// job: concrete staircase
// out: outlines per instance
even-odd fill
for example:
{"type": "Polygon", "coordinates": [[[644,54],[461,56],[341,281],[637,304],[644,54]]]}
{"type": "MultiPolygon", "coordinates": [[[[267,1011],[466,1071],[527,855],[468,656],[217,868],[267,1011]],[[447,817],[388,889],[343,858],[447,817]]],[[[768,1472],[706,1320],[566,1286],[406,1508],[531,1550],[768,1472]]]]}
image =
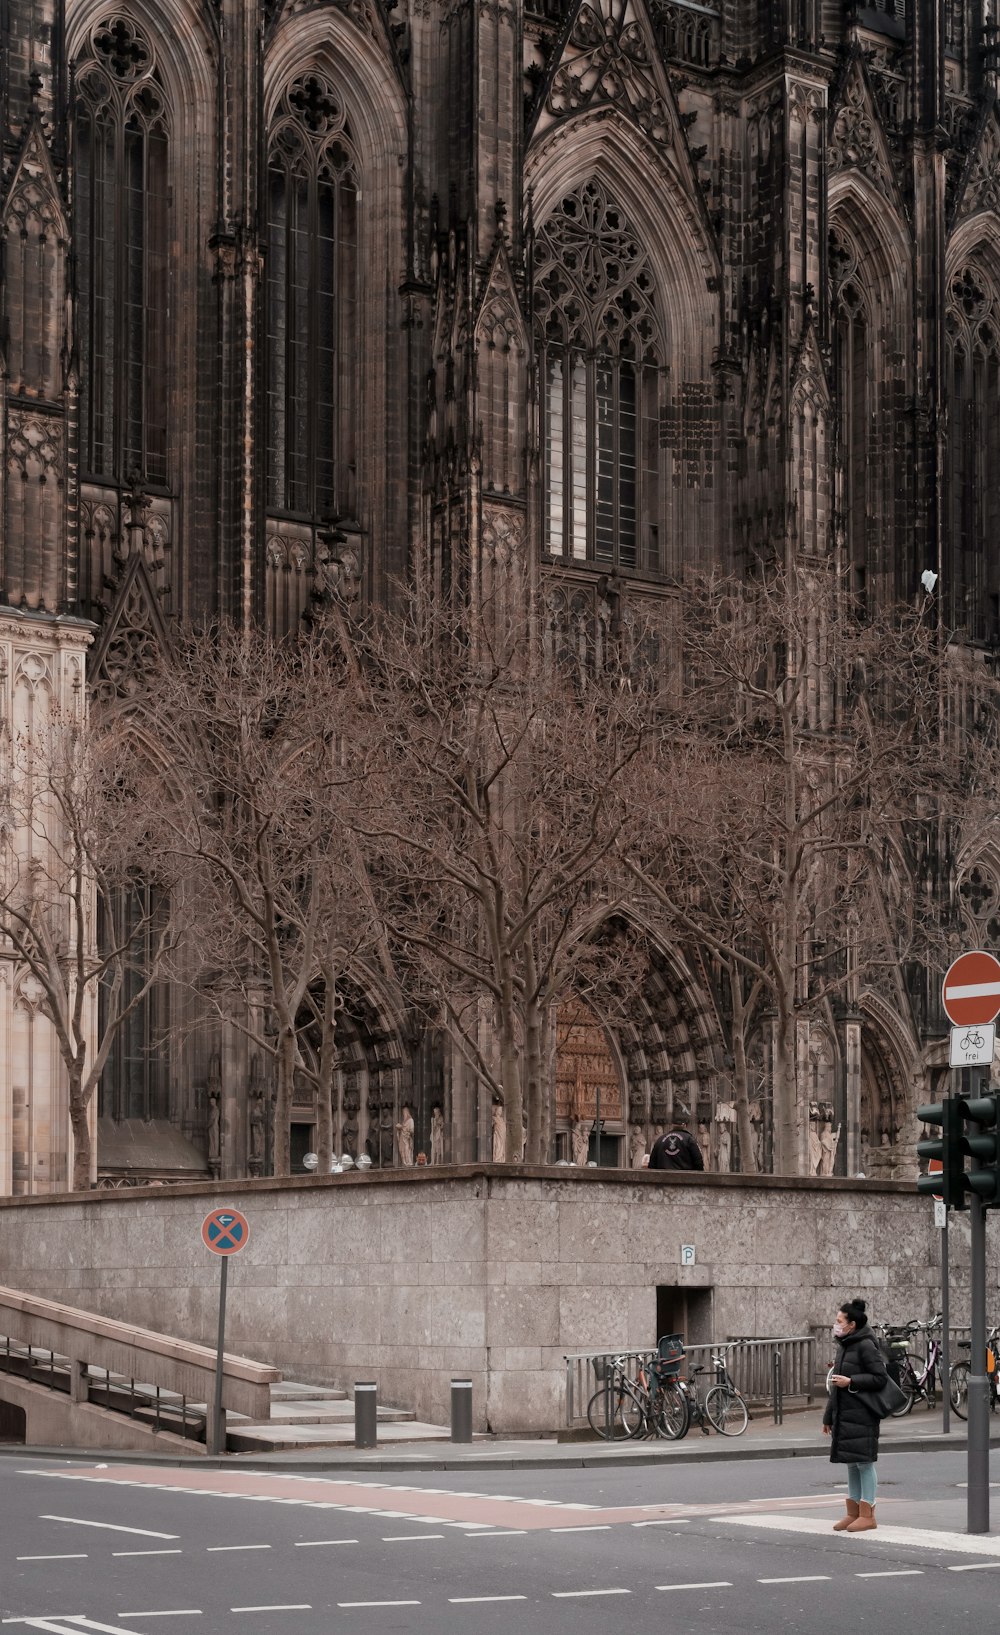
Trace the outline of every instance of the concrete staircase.
{"type": "MultiPolygon", "coordinates": [[[[354,1444],[354,1405],[347,1391],[282,1380],[271,1387],[271,1408],[268,1420],[255,1422],[234,1413],[228,1416],[227,1447],[232,1452],[260,1452],[299,1451],[354,1444]]],[[[448,1441],[450,1435],[449,1428],[419,1423],[412,1412],[379,1405],[376,1413],[379,1442],[448,1441]]]]}

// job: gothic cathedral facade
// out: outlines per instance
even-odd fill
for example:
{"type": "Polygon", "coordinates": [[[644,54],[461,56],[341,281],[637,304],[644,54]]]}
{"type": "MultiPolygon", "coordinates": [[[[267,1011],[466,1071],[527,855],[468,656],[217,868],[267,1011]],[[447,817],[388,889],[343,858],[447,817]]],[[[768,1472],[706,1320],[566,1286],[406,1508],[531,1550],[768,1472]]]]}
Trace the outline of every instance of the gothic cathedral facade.
{"type": "MultiPolygon", "coordinates": [[[[767,545],[839,560],[860,592],[910,598],[926,568],[939,573],[945,620],[986,649],[1000,641],[1000,43],[991,0],[301,0],[8,0],[0,13],[2,324],[0,335],[0,728],[9,734],[36,707],[40,689],[64,700],[119,685],[180,622],[219,616],[293,630],[322,579],[377,602],[424,551],[447,573],[522,558],[536,566],[554,639],[591,643],[621,595],[659,597],[687,567],[734,570],[767,545]]],[[[108,1066],[99,1107],[98,1175],[103,1184],[266,1169],[266,1072],[239,1040],[221,1035],[171,1045],[170,993],[145,1006],[108,1066]]],[[[713,982],[694,952],[660,948],[633,1025],[612,1041],[584,1014],[566,1034],[557,1071],[558,1141],[599,1086],[617,1161],[626,1165],[682,1099],[723,1163],[732,1143],[713,982]]],[[[860,994],[802,1039],[801,1067],[844,1132],[836,1167],[888,1172],[906,1151],[937,1021],[918,978],[893,990],[860,994]]],[[[490,1157],[490,1109],[432,1039],[415,1035],[384,995],[357,992],[349,1008],[336,1108],[339,1145],[391,1164],[402,1105],[413,1108],[417,1145],[455,1162],[490,1157]]],[[[42,1191],[67,1185],[67,1133],[57,1065],[32,985],[0,950],[0,1191],[42,1191]]],[[[1000,909],[1000,861],[983,858],[961,882],[962,907],[977,937],[1000,909]]],[[[306,1098],[292,1113],[296,1154],[309,1147],[315,1112],[306,1098]]]]}

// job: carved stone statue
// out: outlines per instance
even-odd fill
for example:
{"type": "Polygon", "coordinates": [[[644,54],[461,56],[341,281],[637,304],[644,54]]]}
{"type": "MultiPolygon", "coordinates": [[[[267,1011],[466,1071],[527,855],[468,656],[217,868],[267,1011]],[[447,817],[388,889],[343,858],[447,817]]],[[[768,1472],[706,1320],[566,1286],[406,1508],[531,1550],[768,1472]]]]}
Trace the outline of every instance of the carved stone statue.
{"type": "Polygon", "coordinates": [[[445,1123],[442,1110],[440,1105],[435,1104],[431,1116],[430,1143],[430,1164],[439,1166],[445,1162],[445,1123]]]}
{"type": "Polygon", "coordinates": [[[395,1125],[397,1140],[398,1160],[401,1167],[412,1167],[414,1162],[414,1135],[415,1131],[414,1122],[409,1106],[404,1104],[400,1121],[395,1125]]]}
{"type": "Polygon", "coordinates": [[[249,1126],[249,1157],[251,1166],[258,1165],[257,1173],[264,1158],[266,1111],[264,1091],[261,1086],[252,1091],[250,1101],[249,1126]]]}
{"type": "Polygon", "coordinates": [[[820,1173],[823,1154],[820,1135],[816,1122],[811,1121],[809,1127],[808,1143],[809,1149],[809,1173],[815,1175],[820,1173]]]}
{"type": "Polygon", "coordinates": [[[504,1105],[498,1101],[494,1101],[492,1109],[491,1157],[494,1163],[506,1163],[507,1141],[505,1110],[504,1105]]]}
{"type": "Polygon", "coordinates": [[[831,1121],[826,1121],[823,1125],[820,1136],[821,1158],[819,1173],[825,1176],[831,1176],[834,1172],[834,1167],[841,1131],[839,1124],[834,1132],[831,1121]]]}
{"type": "Polygon", "coordinates": [[[731,1103],[723,1102],[718,1104],[716,1111],[717,1133],[717,1165],[719,1173],[730,1173],[732,1164],[733,1127],[736,1121],[736,1107],[731,1103]]]}
{"type": "Polygon", "coordinates": [[[646,1137],[644,1129],[640,1124],[634,1124],[631,1130],[629,1152],[629,1160],[631,1169],[638,1169],[643,1167],[643,1159],[646,1154],[646,1137]]]}
{"type": "Polygon", "coordinates": [[[764,1146],[764,1110],[761,1101],[756,1098],[749,1102],[749,1112],[753,1134],[756,1168],[758,1173],[763,1172],[764,1146]]]}
{"type": "Polygon", "coordinates": [[[572,1139],[573,1164],[579,1167],[585,1167],[588,1161],[589,1147],[589,1131],[586,1121],[578,1118],[574,1123],[572,1129],[572,1139]]]}
{"type": "Polygon", "coordinates": [[[208,1090],[208,1110],[207,1133],[209,1166],[213,1175],[218,1174],[221,1161],[221,1094],[219,1089],[213,1085],[208,1090]]]}

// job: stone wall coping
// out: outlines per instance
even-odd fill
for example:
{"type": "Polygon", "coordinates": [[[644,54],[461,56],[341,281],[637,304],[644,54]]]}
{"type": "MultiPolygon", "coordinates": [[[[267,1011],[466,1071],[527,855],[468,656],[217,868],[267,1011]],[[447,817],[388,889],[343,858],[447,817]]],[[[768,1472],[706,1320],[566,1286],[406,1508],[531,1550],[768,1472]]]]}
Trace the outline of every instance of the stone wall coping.
{"type": "MultiPolygon", "coordinates": [[[[5,1312],[11,1312],[127,1347],[131,1349],[211,1372],[215,1370],[216,1352],[212,1348],[166,1335],[52,1300],[0,1286],[0,1322],[5,1312]]],[[[276,1368],[225,1352],[223,1359],[223,1374],[259,1387],[282,1381],[282,1372],[276,1368]]]]}
{"type": "Polygon", "coordinates": [[[544,1181],[554,1185],[628,1187],[705,1187],[718,1190],[765,1191],[915,1194],[916,1182],[872,1178],[726,1174],[706,1172],[684,1172],[476,1163],[470,1164],[377,1169],[326,1176],[259,1177],[225,1181],[215,1179],[117,1189],[0,1197],[0,1210],[61,1206],[114,1207],[128,1201],[200,1196],[216,1199],[223,1193],[241,1197],[284,1191],[325,1191],[329,1189],[391,1186],[418,1187],[439,1183],[492,1183],[544,1181]]]}

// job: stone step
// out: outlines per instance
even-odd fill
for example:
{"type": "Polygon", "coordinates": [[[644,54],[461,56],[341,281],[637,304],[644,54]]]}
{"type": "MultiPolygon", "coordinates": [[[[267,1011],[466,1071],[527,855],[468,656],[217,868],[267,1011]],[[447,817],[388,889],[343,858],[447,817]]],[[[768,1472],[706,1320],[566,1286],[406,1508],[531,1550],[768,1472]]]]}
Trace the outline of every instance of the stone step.
{"type": "Polygon", "coordinates": [[[347,1391],[341,1388],[314,1385],[286,1380],[271,1386],[271,1403],[298,1402],[304,1400],[314,1402],[345,1401],[349,1398],[347,1391]]]}
{"type": "MultiPolygon", "coordinates": [[[[301,1426],[310,1425],[347,1424],[354,1426],[354,1403],[346,1399],[342,1401],[301,1401],[273,1405],[269,1420],[270,1425],[290,1425],[301,1426]]],[[[414,1412],[378,1405],[377,1418],[380,1423],[402,1423],[415,1421],[414,1412]]]]}

